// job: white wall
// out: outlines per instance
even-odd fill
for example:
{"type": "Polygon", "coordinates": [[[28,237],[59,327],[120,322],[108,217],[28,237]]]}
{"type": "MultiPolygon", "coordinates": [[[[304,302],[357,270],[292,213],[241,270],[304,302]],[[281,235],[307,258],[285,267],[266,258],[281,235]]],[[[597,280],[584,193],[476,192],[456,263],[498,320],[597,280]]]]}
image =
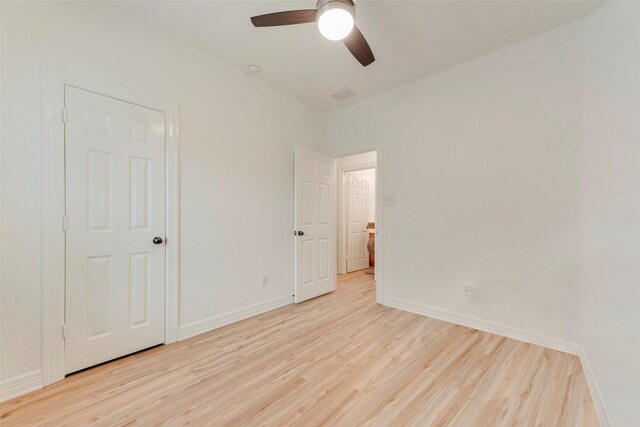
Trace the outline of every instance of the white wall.
{"type": "Polygon", "coordinates": [[[328,147],[334,155],[373,149],[379,144],[380,168],[385,194],[396,194],[396,206],[384,208],[383,265],[384,296],[434,307],[571,342],[577,339],[575,319],[578,314],[580,148],[576,123],[573,53],[575,28],[564,27],[332,113],[328,117],[328,147]],[[472,299],[465,299],[460,288],[468,283],[474,287],[472,299]]]}
{"type": "Polygon", "coordinates": [[[584,21],[585,37],[583,116],[582,231],[581,339],[613,426],[627,427],[640,426],[640,157],[640,2],[614,2],[601,8],[584,21]]]}
{"type": "Polygon", "coordinates": [[[6,380],[40,369],[41,346],[40,289],[40,207],[39,63],[47,63],[174,101],[180,105],[181,180],[181,299],[180,324],[187,325],[254,304],[293,294],[292,234],[293,226],[293,147],[297,145],[318,150],[325,149],[325,114],[282,93],[110,5],[90,2],[2,2],[2,146],[1,327],[0,380],[6,380]],[[269,287],[261,288],[262,275],[270,275],[269,287]]]}
{"type": "MultiPolygon", "coordinates": [[[[637,425],[640,418],[640,265],[637,248],[640,240],[640,143],[640,2],[609,2],[583,19],[328,115],[328,147],[337,156],[379,147],[379,170],[385,193],[397,195],[397,207],[384,207],[384,298],[396,298],[450,312],[461,318],[470,316],[510,328],[519,328],[553,338],[583,344],[588,379],[594,387],[596,405],[604,405],[613,426],[628,427],[637,425]],[[474,296],[467,301],[460,296],[460,284],[474,285],[474,296]]],[[[603,425],[608,425],[607,416],[601,412],[603,425]]]]}

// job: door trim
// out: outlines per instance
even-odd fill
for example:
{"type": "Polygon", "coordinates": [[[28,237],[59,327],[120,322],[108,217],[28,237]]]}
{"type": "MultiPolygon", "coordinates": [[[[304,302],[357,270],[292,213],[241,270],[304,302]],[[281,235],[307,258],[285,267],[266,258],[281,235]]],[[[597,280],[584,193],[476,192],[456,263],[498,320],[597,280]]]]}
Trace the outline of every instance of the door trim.
{"type": "Polygon", "coordinates": [[[65,86],[72,86],[165,113],[166,133],[166,214],[165,337],[164,344],[177,342],[179,321],[179,145],[178,131],[179,106],[175,103],[148,95],[138,91],[102,81],[74,72],[43,63],[40,68],[41,109],[40,113],[41,135],[42,241],[42,273],[41,277],[42,295],[42,369],[44,386],[64,379],[64,341],[62,328],[65,318],[65,235],[63,229],[63,218],[65,214],[65,156],[64,149],[65,139],[63,117],[65,86]]]}

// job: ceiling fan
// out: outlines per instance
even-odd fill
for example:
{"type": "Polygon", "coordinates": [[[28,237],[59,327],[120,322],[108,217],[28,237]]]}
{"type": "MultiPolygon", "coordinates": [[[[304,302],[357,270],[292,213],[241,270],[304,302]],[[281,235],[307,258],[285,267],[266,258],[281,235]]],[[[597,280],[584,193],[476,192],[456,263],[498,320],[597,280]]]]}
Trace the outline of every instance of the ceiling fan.
{"type": "Polygon", "coordinates": [[[252,17],[251,21],[255,27],[264,27],[290,25],[317,22],[320,33],[326,38],[334,41],[341,40],[356,59],[365,67],[375,61],[375,57],[365,38],[355,25],[355,4],[353,0],[318,0],[315,9],[293,10],[266,14],[252,17]]]}

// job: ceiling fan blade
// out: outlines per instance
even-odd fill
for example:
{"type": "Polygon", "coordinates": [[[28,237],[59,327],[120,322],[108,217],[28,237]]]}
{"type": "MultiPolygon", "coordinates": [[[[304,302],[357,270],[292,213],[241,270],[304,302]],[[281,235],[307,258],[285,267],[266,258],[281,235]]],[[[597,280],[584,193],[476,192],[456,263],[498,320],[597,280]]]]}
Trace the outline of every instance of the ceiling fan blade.
{"type": "Polygon", "coordinates": [[[315,22],[316,18],[316,9],[306,9],[304,10],[296,10],[272,13],[251,17],[251,21],[255,27],[261,27],[280,26],[315,22]]]}
{"type": "Polygon", "coordinates": [[[347,48],[360,63],[365,67],[375,61],[375,58],[371,49],[368,43],[358,28],[354,26],[351,32],[343,41],[347,48]]]}

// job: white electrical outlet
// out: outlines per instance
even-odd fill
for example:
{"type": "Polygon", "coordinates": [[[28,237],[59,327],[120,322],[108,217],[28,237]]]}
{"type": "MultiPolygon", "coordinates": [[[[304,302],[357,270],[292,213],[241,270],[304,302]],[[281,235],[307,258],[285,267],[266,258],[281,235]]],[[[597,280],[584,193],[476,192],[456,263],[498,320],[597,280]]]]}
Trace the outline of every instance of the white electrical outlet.
{"type": "Polygon", "coordinates": [[[396,204],[396,195],[394,194],[389,194],[384,197],[384,205],[387,206],[395,206],[396,204]]]}
{"type": "Polygon", "coordinates": [[[263,276],[262,281],[262,287],[267,287],[269,283],[269,277],[267,276],[263,276]]]}
{"type": "Polygon", "coordinates": [[[462,290],[463,296],[468,298],[471,297],[472,293],[472,286],[470,285],[464,285],[462,288],[462,290]]]}

